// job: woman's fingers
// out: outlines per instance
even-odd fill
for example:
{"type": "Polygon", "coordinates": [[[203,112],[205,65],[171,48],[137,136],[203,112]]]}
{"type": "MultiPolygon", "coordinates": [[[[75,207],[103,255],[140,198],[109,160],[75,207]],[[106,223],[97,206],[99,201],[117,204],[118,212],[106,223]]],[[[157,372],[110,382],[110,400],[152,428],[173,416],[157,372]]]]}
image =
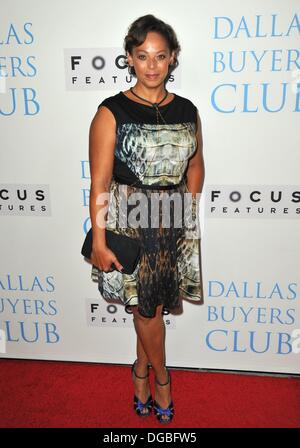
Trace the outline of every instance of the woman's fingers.
{"type": "Polygon", "coordinates": [[[91,263],[96,266],[101,270],[105,272],[111,272],[115,269],[119,270],[120,272],[124,269],[122,265],[119,261],[114,253],[110,250],[111,254],[110,256],[106,256],[104,260],[99,261],[100,257],[96,257],[92,251],[91,258],[91,263]]]}
{"type": "Polygon", "coordinates": [[[115,266],[117,270],[122,271],[123,269],[123,267],[117,258],[115,257],[113,261],[113,263],[115,266]]]}

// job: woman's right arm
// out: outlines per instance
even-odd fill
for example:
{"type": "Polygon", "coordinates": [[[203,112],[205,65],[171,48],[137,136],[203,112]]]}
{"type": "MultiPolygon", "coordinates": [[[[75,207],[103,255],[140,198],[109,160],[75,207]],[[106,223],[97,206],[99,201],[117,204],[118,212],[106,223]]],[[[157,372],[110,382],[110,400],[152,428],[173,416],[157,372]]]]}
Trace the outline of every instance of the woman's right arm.
{"type": "Polygon", "coordinates": [[[106,220],[108,205],[109,189],[112,177],[116,136],[116,122],[114,116],[110,110],[104,106],[100,106],[93,119],[90,126],[89,137],[89,152],[90,174],[91,178],[89,207],[93,236],[93,240],[91,262],[102,270],[109,271],[111,267],[111,263],[114,263],[117,269],[121,270],[123,267],[119,262],[114,253],[106,246],[105,231],[105,222],[99,218],[103,216],[106,220]],[[97,198],[99,203],[97,205],[97,198]]]}

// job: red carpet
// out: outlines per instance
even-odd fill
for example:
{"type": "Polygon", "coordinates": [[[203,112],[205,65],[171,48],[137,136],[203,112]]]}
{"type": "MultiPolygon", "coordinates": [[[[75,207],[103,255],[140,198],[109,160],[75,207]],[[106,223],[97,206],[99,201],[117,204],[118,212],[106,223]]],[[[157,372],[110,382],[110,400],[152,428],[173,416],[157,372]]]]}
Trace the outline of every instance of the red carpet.
{"type": "MultiPolygon", "coordinates": [[[[136,428],[215,428],[280,427],[285,428],[300,427],[300,378],[267,377],[263,376],[183,371],[171,369],[173,397],[175,408],[174,421],[168,425],[160,425],[153,415],[144,419],[135,415],[132,408],[133,394],[133,386],[129,366],[114,366],[103,364],[26,360],[14,360],[0,359],[0,428],[36,427],[51,428],[55,427],[136,428]]],[[[153,386],[153,371],[150,371],[151,385],[153,386]]]]}

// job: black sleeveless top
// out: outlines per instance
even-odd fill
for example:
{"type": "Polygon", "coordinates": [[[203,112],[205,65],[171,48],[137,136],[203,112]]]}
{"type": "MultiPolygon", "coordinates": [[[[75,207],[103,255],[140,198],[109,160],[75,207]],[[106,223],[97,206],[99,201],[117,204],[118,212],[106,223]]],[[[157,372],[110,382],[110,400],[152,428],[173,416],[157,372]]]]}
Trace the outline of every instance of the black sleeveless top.
{"type": "Polygon", "coordinates": [[[142,104],[127,97],[121,90],[118,94],[108,97],[102,101],[98,107],[105,106],[112,112],[116,121],[116,143],[114,153],[113,177],[119,182],[128,184],[135,183],[136,186],[175,185],[181,182],[188,164],[188,159],[196,152],[197,142],[196,138],[197,122],[197,108],[190,100],[175,94],[173,100],[168,103],[159,107],[160,112],[167,124],[165,124],[159,116],[159,124],[157,124],[157,111],[150,105],[142,104]]]}

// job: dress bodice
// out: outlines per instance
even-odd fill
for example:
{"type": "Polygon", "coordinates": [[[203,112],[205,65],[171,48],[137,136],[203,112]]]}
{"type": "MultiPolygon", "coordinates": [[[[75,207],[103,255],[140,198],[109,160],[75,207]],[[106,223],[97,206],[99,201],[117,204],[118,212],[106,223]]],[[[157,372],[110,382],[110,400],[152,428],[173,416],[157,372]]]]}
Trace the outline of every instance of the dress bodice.
{"type": "Polygon", "coordinates": [[[196,132],[197,120],[197,108],[191,101],[176,94],[171,102],[159,107],[160,112],[167,124],[157,124],[156,110],[151,106],[139,103],[127,97],[122,91],[115,95],[107,98],[99,105],[108,107],[115,117],[116,123],[116,142],[114,154],[114,163],[113,174],[120,180],[134,183],[139,182],[145,185],[170,185],[179,183],[182,179],[188,164],[189,158],[195,153],[197,146],[196,132]]]}

